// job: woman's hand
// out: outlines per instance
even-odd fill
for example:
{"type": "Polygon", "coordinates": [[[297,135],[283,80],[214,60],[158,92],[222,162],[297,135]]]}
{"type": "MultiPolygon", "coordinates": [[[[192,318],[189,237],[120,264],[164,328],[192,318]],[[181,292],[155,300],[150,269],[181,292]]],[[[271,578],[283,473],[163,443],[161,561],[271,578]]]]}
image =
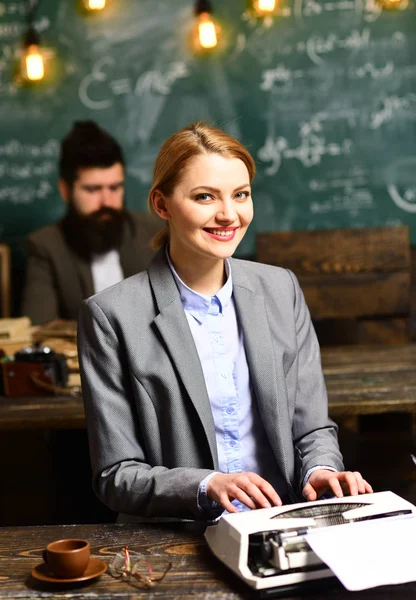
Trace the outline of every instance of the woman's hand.
{"type": "Polygon", "coordinates": [[[211,478],[207,485],[207,495],[210,499],[215,501],[230,513],[239,512],[237,508],[230,502],[235,499],[251,509],[264,508],[269,508],[272,506],[281,506],[282,502],[279,496],[270,484],[258,475],[250,472],[225,474],[220,473],[211,478]]]}
{"type": "Polygon", "coordinates": [[[328,470],[318,469],[313,471],[303,489],[302,494],[308,501],[314,501],[325,493],[332,493],[337,497],[342,497],[345,495],[355,495],[374,492],[371,485],[363,479],[360,473],[347,471],[341,472],[335,472],[328,470]]]}

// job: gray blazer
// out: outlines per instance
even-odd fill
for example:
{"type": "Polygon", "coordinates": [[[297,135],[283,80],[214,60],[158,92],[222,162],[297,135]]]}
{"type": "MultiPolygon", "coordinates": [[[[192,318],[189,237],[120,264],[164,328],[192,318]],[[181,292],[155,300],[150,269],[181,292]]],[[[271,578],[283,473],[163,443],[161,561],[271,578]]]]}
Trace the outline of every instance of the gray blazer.
{"type": "MultiPolygon", "coordinates": [[[[165,251],[161,249],[144,272],[137,274],[83,302],[79,319],[79,354],[93,474],[93,487],[100,499],[113,510],[138,516],[203,519],[197,503],[199,484],[211,471],[219,469],[214,424],[201,365],[175,282],[166,260],[165,251]]],[[[319,465],[331,466],[337,470],[343,470],[342,457],[338,447],[336,426],[328,417],[326,391],[321,367],[319,347],[301,289],[292,272],[276,267],[231,258],[234,300],[242,331],[252,384],[268,440],[293,500],[300,499],[300,484],[309,468],[319,465]]]]}

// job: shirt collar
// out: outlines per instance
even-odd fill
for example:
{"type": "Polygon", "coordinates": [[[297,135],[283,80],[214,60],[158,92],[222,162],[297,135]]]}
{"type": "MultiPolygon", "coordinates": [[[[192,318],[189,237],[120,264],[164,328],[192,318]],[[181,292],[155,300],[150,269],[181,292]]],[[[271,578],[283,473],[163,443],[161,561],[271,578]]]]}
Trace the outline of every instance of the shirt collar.
{"type": "Polygon", "coordinates": [[[228,259],[225,260],[225,266],[227,279],[224,285],[215,295],[211,296],[204,295],[197,292],[188,287],[181,279],[177,273],[171,261],[167,246],[166,251],[167,259],[178,288],[183,308],[193,316],[197,320],[202,324],[208,314],[214,314],[223,313],[224,308],[228,305],[232,295],[232,284],[231,265],[228,259]]]}

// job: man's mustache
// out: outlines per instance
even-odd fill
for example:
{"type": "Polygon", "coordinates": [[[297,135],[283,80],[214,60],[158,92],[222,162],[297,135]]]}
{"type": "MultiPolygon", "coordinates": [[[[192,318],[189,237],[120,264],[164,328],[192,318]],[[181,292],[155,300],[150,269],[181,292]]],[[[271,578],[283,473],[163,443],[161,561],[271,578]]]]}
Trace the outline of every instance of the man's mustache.
{"type": "Polygon", "coordinates": [[[103,222],[101,221],[107,222],[112,220],[116,217],[120,215],[122,209],[116,209],[109,207],[101,207],[101,208],[85,216],[85,219],[95,222],[103,222]]]}

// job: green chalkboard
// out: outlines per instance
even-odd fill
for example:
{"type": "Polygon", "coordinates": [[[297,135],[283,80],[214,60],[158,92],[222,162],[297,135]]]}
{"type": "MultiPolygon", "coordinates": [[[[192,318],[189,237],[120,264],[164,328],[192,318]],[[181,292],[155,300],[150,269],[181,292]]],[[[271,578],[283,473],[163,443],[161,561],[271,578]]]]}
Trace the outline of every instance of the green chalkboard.
{"type": "Polygon", "coordinates": [[[130,208],[145,209],[153,162],[164,139],[172,132],[198,118],[222,126],[248,146],[257,163],[258,173],[254,188],[256,218],[239,251],[240,256],[253,255],[256,230],[314,229],[408,224],[411,228],[412,242],[416,243],[416,127],[416,0],[411,0],[406,10],[386,11],[374,0],[281,0],[279,11],[272,23],[254,19],[246,10],[246,0],[212,0],[222,34],[221,45],[209,56],[196,56],[189,48],[189,31],[193,21],[193,0],[112,0],[104,12],[89,17],[80,11],[75,0],[40,0],[35,24],[50,54],[51,78],[41,86],[29,89],[16,85],[13,72],[24,28],[24,1],[2,0],[0,8],[0,239],[13,246],[15,265],[23,258],[23,239],[29,232],[60,217],[65,209],[56,192],[56,162],[60,140],[75,119],[92,118],[118,138],[124,148],[128,163],[127,199],[130,208]]]}

